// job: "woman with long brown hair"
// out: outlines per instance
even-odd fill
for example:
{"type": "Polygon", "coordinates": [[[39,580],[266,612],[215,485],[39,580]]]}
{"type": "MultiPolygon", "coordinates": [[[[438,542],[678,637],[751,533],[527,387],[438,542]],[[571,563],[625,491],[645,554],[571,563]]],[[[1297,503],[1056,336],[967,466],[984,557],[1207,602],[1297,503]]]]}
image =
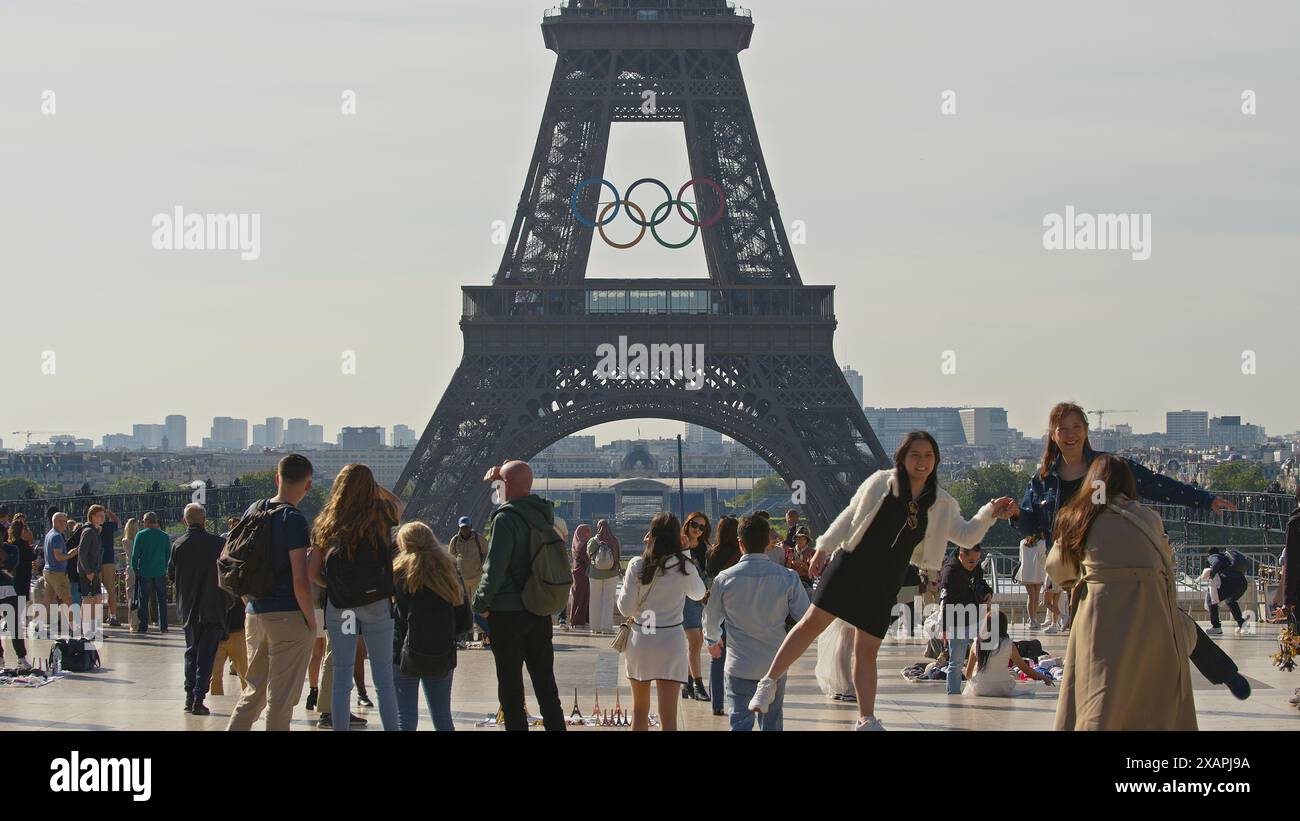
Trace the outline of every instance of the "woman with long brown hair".
{"type": "MultiPolygon", "coordinates": [[[[719,518],[717,543],[709,548],[704,565],[706,581],[713,579],[723,570],[736,564],[742,555],[738,535],[739,519],[729,516],[723,516],[719,518]]],[[[721,628],[722,635],[717,645],[720,649],[718,656],[710,658],[710,688],[713,716],[726,716],[724,679],[726,655],[725,622],[721,628]]]]}
{"type": "Polygon", "coordinates": [[[877,680],[876,655],[892,619],[905,568],[910,563],[937,575],[949,541],[968,547],[978,543],[997,519],[1009,516],[1015,500],[1006,497],[986,503],[969,522],[962,518],[958,502],[938,486],[936,470],[940,459],[937,441],[926,431],[912,431],[905,436],[895,454],[895,469],[877,471],[860,486],[852,499],[819,540],[810,569],[811,576],[822,577],[809,608],[787,636],[750,703],[751,711],[766,712],[786,671],[837,617],[854,627],[853,680],[859,708],[858,730],[884,730],[874,713],[877,680]]]}
{"type": "Polygon", "coordinates": [[[701,600],[706,594],[705,583],[690,554],[685,551],[685,541],[677,516],[661,511],[653,519],[646,535],[644,553],[630,561],[617,602],[619,611],[633,623],[623,659],[633,695],[633,730],[648,730],[651,683],[657,684],[661,728],[666,731],[677,730],[679,687],[687,682],[688,672],[686,656],[687,642],[683,629],[683,606],[686,599],[701,600]]]}
{"type": "Polygon", "coordinates": [[[372,677],[375,683],[381,719],[385,731],[399,729],[392,656],[394,624],[390,600],[393,594],[393,542],[390,530],[399,523],[404,504],[390,492],[378,484],[368,466],[350,463],[336,476],[328,502],[315,520],[308,560],[308,574],[314,583],[326,590],[325,617],[332,652],[333,676],[330,711],[335,731],[350,729],[349,703],[353,682],[353,669],[359,635],[367,640],[372,677]]]}
{"type": "Polygon", "coordinates": [[[1077,588],[1078,605],[1067,647],[1055,722],[1058,730],[1197,730],[1188,656],[1196,640],[1195,624],[1177,605],[1175,561],[1158,513],[1138,503],[1136,478],[1124,459],[1101,453],[1093,460],[1084,478],[1085,492],[1075,494],[1058,514],[1055,543],[1047,561],[1049,575],[1068,591],[1077,588]]]}
{"type": "MultiPolygon", "coordinates": [[[[1084,478],[1091,464],[1104,453],[1092,449],[1089,443],[1087,413],[1074,402],[1060,402],[1050,411],[1044,454],[1038,470],[1032,477],[1022,501],[1012,512],[1012,523],[1026,536],[1040,538],[1050,557],[1056,530],[1056,513],[1081,493],[1089,493],[1084,478]]],[[[1134,479],[1134,498],[1212,510],[1217,513],[1237,509],[1234,504],[1205,491],[1152,471],[1130,460],[1114,457],[1123,461],[1134,479]]],[[[1250,696],[1250,686],[1230,657],[1197,626],[1191,661],[1211,683],[1225,685],[1239,700],[1250,696]]],[[[1060,584],[1048,569],[1048,581],[1060,584]]],[[[1075,605],[1067,603],[1062,609],[1068,613],[1075,605]]]]}
{"type": "MultiPolygon", "coordinates": [[[[701,676],[700,653],[703,643],[702,617],[704,602],[686,598],[684,602],[683,625],[688,644],[687,657],[689,681],[683,685],[682,694],[683,699],[696,699],[710,702],[710,695],[705,689],[701,676]]],[[[707,515],[700,511],[694,511],[687,517],[682,533],[687,552],[695,563],[697,569],[704,576],[708,553],[710,548],[711,524],[707,515]]],[[[705,577],[706,589],[709,582],[705,577]]]]}
{"type": "Polygon", "coordinates": [[[400,731],[416,731],[418,723],[418,692],[422,688],[436,731],[452,731],[451,690],[457,659],[456,637],[468,629],[472,621],[467,591],[450,552],[441,545],[430,528],[422,522],[411,522],[402,526],[397,533],[398,554],[393,563],[395,595],[395,630],[393,644],[394,671],[400,731]]]}
{"type": "MultiPolygon", "coordinates": [[[[1026,549],[1049,552],[1053,543],[1054,524],[1057,513],[1078,493],[1090,464],[1101,454],[1089,445],[1087,413],[1074,402],[1060,402],[1053,407],[1049,415],[1044,451],[1038,470],[1033,476],[1019,505],[1012,513],[1012,523],[1026,537],[1037,540],[1026,549]]],[[[1215,510],[1235,510],[1235,505],[1211,494],[1150,470],[1138,464],[1125,460],[1134,477],[1138,498],[1160,502],[1215,510]]],[[[1049,585],[1049,610],[1053,607],[1055,594],[1049,585]]],[[[1065,625],[1051,625],[1046,632],[1053,633],[1065,625]]]]}

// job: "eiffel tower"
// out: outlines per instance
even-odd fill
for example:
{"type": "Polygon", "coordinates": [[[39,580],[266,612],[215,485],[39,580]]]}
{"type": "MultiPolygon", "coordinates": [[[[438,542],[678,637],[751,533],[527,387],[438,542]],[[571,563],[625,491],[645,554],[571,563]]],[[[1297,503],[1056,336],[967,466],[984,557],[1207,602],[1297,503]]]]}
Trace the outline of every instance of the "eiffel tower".
{"type": "MultiPolygon", "coordinates": [[[[693,423],[721,432],[757,453],[806,500],[801,507],[817,533],[827,527],[868,474],[890,463],[833,355],[834,287],[803,285],[783,224],[760,146],[738,56],[751,43],[751,14],[723,0],[572,0],[547,12],[541,26],[546,46],[558,56],[538,137],[503,259],[491,285],[463,287],[463,357],[395,488],[411,492],[406,517],[422,519],[442,535],[453,533],[460,514],[482,524],[492,508],[491,488],[480,480],[493,463],[531,457],[559,439],[601,423],[639,418],[663,418],[693,423]],[[709,278],[585,280],[595,221],[613,218],[599,200],[607,186],[583,182],[602,178],[612,122],[683,122],[691,176],[689,189],[697,214],[709,278]],[[597,349],[622,337],[631,345],[704,345],[703,373],[688,382],[680,372],[612,373],[600,370],[597,349]]],[[[656,224],[664,207],[639,220],[656,224]]]]}

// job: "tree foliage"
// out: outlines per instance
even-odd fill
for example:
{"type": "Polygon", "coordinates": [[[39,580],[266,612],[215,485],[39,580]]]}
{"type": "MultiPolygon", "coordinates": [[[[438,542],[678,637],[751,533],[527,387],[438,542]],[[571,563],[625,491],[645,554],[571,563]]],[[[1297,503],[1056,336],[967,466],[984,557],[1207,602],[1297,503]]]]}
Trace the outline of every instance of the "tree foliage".
{"type": "Polygon", "coordinates": [[[1211,471],[1208,478],[1209,487],[1217,491],[1230,491],[1261,492],[1267,489],[1269,482],[1258,464],[1239,461],[1217,465],[1211,471]]]}

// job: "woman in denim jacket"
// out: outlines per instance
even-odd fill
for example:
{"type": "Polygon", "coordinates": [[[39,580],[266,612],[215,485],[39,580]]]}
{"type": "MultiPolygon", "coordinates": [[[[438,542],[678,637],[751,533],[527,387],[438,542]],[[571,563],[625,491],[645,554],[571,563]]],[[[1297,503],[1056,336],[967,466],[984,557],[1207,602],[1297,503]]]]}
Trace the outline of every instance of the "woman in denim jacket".
{"type": "MultiPolygon", "coordinates": [[[[1087,436],[1088,426],[1086,412],[1076,403],[1062,402],[1054,406],[1049,416],[1047,439],[1041,466],[1032,478],[1017,511],[1013,512],[1011,522],[1026,537],[1040,537],[1050,553],[1057,511],[1077,492],[1089,492],[1081,486],[1089,466],[1099,453],[1090,447],[1087,436]]],[[[1217,513],[1237,509],[1232,503],[1207,492],[1154,472],[1130,460],[1124,459],[1135,478],[1139,497],[1150,501],[1212,510],[1217,513]]],[[[1235,696],[1245,699],[1250,693],[1249,683],[1237,672],[1236,665],[1197,625],[1197,642],[1189,659],[1214,684],[1226,684],[1235,696]]],[[[1070,610],[1077,606],[1077,602],[1071,602],[1070,610]]]]}

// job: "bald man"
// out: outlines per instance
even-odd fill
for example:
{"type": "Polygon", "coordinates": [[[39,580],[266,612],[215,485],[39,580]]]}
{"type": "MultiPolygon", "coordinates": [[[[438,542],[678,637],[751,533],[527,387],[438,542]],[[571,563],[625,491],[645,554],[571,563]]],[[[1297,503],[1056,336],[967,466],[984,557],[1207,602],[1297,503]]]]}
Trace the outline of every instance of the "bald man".
{"type": "Polygon", "coordinates": [[[211,713],[204,703],[211,682],[213,665],[219,643],[227,637],[226,619],[232,600],[218,585],[216,567],[225,543],[224,539],[207,531],[205,509],[197,503],[191,503],[184,508],[183,518],[188,530],[176,542],[171,551],[169,569],[175,584],[177,612],[184,629],[186,646],[184,660],[185,711],[202,717],[211,713]]]}
{"type": "Polygon", "coordinates": [[[483,566],[483,576],[473,602],[473,609],[488,620],[497,675],[499,701],[507,731],[527,731],[528,721],[524,699],[523,668],[527,666],[546,731],[565,731],[565,718],[554,677],[551,615],[535,615],[524,607],[522,596],[523,584],[531,570],[530,534],[534,530],[555,531],[554,507],[550,502],[531,493],[533,476],[530,465],[515,459],[492,469],[484,477],[484,481],[499,483],[505,500],[493,515],[487,558],[483,566]]]}

